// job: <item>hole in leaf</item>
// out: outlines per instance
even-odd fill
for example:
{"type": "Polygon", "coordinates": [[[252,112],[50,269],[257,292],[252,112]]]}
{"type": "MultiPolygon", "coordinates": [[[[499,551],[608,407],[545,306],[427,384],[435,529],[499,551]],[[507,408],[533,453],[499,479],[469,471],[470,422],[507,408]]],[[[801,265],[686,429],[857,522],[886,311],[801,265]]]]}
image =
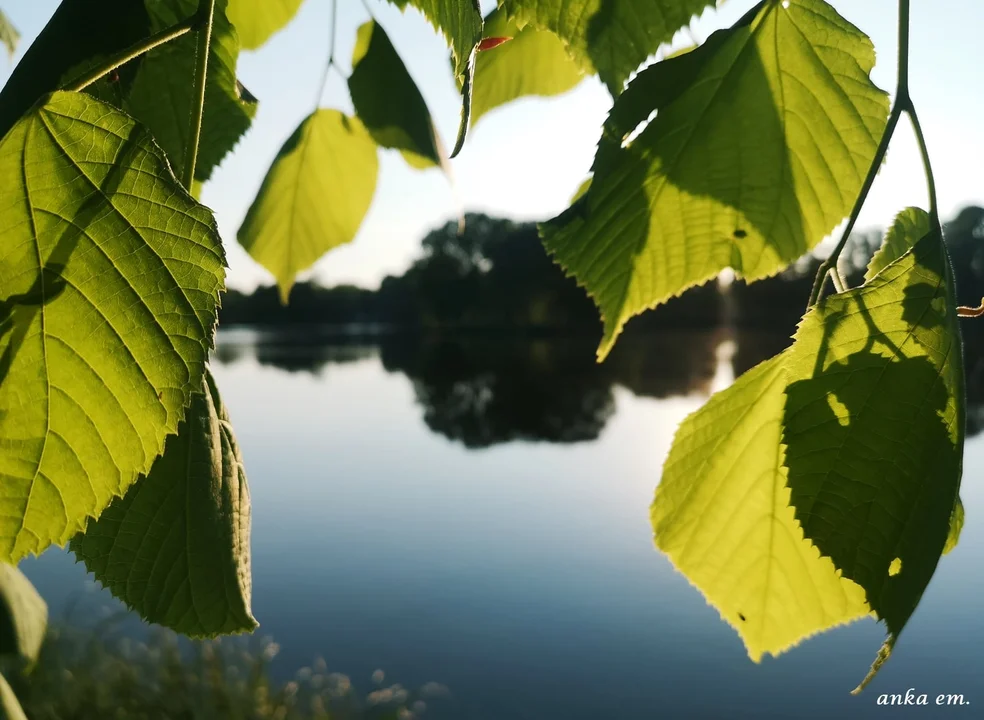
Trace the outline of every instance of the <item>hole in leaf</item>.
{"type": "Polygon", "coordinates": [[[835,395],[829,394],[827,396],[828,404],[841,427],[846,427],[850,425],[850,412],[846,405],[839,400],[835,395]]]}
{"type": "Polygon", "coordinates": [[[634,142],[637,137],[643,133],[652,121],[656,118],[658,111],[654,109],[647,118],[638,124],[634,130],[624,136],[622,141],[621,146],[624,149],[628,147],[634,142]]]}
{"type": "Polygon", "coordinates": [[[747,237],[747,232],[742,229],[736,229],[733,234],[734,238],[739,239],[743,239],[747,237]]]}
{"type": "Polygon", "coordinates": [[[900,557],[896,557],[890,565],[888,572],[889,576],[894,576],[898,575],[901,571],[902,567],[902,562],[900,557]]]}

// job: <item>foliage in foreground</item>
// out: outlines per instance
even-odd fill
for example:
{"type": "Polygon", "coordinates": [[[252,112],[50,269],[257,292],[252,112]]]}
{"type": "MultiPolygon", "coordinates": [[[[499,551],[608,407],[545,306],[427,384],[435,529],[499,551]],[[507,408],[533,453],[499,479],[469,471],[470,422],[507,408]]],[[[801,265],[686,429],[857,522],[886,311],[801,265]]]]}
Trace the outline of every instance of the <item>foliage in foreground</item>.
{"type": "MultiPolygon", "coordinates": [[[[984,309],[958,308],[937,208],[932,166],[909,89],[909,0],[899,0],[898,81],[893,101],[869,79],[875,56],[871,40],[823,0],[761,0],[737,22],[687,52],[668,53],[667,43],[711,0],[502,0],[486,26],[478,0],[387,0],[393,6],[418,9],[445,37],[463,104],[453,158],[480,115],[519,96],[559,94],[595,72],[614,98],[588,182],[569,210],[539,228],[546,248],[598,305],[605,329],[598,356],[605,358],[628,319],[730,269],[749,282],[781,272],[848,217],[841,239],[818,273],[794,347],[754,369],[682,425],[652,510],[657,543],[740,631],[753,660],[859,614],[874,613],[890,632],[874,668],[884,661],[918,602],[957,526],[966,408],[958,315],[984,315],[984,309]],[[925,167],[929,211],[905,211],[860,287],[848,287],[835,267],[903,114],[911,119],[925,167]],[[734,440],[747,435],[762,447],[754,458],[734,440]],[[748,530],[723,546],[720,525],[748,530]],[[633,74],[659,52],[663,59],[633,74]]],[[[202,185],[251,124],[258,102],[236,76],[240,46],[256,48],[288,22],[302,3],[242,0],[64,0],[0,93],[0,563],[70,541],[99,580],[149,618],[200,635],[251,631],[247,485],[217,389],[206,380],[226,261],[212,212],[196,200],[202,185]],[[160,503],[138,533],[121,532],[147,488],[180,487],[198,503],[160,503]]],[[[296,277],[328,250],[353,240],[376,191],[378,151],[396,149],[415,169],[448,168],[427,104],[369,5],[369,21],[358,30],[350,75],[335,62],[334,33],[325,71],[345,75],[356,115],[315,107],[279,152],[236,237],[275,276],[285,302],[296,277]]],[[[6,607],[14,628],[41,616],[39,600],[6,607]]],[[[13,49],[19,35],[0,13],[0,42],[13,49]]],[[[0,651],[33,662],[31,645],[11,643],[0,651]]]]}
{"type": "Polygon", "coordinates": [[[355,688],[348,676],[330,672],[322,658],[297,672],[291,681],[279,682],[271,677],[270,665],[279,647],[269,639],[219,639],[211,641],[183,642],[173,632],[157,629],[141,642],[112,629],[110,621],[89,629],[63,625],[50,628],[32,674],[10,678],[13,688],[30,720],[102,720],[115,717],[130,720],[203,720],[214,718],[233,720],[412,720],[425,716],[428,703],[446,696],[448,690],[433,682],[413,691],[398,684],[385,684],[383,672],[377,671],[367,685],[373,689],[363,692],[355,688]]]}

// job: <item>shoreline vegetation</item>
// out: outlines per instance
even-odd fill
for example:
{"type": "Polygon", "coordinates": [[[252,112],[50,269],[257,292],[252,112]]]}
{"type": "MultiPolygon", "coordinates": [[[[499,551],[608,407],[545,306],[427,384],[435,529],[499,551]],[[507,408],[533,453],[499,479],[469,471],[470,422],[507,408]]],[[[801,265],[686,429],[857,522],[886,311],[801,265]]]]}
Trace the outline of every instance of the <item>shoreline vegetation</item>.
{"type": "Polygon", "coordinates": [[[439,707],[450,695],[448,688],[432,681],[414,690],[388,681],[382,669],[357,686],[349,676],[331,671],[321,657],[286,681],[275,679],[269,668],[280,647],[270,638],[231,637],[200,641],[188,640],[157,626],[135,633],[122,629],[111,617],[88,628],[62,622],[49,628],[35,668],[28,674],[10,673],[6,674],[27,716],[33,720],[106,720],[120,717],[129,720],[329,720],[415,720],[429,716],[429,707],[439,707]]]}

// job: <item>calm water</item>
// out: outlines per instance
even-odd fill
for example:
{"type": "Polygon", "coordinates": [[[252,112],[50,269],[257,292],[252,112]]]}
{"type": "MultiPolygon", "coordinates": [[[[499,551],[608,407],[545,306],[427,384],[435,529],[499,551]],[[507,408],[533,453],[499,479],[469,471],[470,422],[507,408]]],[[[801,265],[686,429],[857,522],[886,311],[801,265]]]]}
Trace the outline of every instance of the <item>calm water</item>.
{"type": "MultiPolygon", "coordinates": [[[[816,637],[778,659],[751,664],[737,636],[652,546],[648,509],[676,424],[733,376],[733,346],[717,335],[674,335],[626,349],[609,367],[594,368],[584,342],[477,340],[461,343],[390,344],[381,348],[295,343],[246,332],[222,334],[213,367],[243,448],[253,499],[253,594],[255,616],[282,647],[272,669],[284,680],[319,655],[363,686],[374,669],[385,668],[389,680],[413,686],[432,680],[448,685],[453,697],[431,716],[463,719],[818,718],[895,716],[902,710],[875,706],[879,693],[963,693],[971,705],[958,708],[915,708],[905,713],[925,717],[977,716],[984,641],[984,526],[978,521],[984,509],[984,436],[968,441],[962,494],[968,518],[960,544],[942,563],[889,664],[862,697],[847,694],[864,675],[884,634],[871,619],[816,637]]],[[[57,549],[23,565],[51,605],[54,616],[87,585],[86,573],[69,555],[57,549]]],[[[755,361],[758,343],[739,338],[737,370],[755,361]]]]}

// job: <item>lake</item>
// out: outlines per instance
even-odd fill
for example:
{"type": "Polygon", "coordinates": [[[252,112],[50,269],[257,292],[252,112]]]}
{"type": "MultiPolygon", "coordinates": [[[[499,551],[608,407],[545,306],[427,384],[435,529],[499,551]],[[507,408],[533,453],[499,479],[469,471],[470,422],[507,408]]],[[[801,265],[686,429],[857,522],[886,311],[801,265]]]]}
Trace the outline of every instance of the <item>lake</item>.
{"type": "MultiPolygon", "coordinates": [[[[984,640],[984,527],[977,521],[984,509],[984,435],[967,440],[962,496],[968,518],[958,547],[945,557],[887,666],[862,696],[850,696],[884,638],[883,628],[870,619],[815,637],[780,657],[751,663],[738,636],[654,547],[648,512],[677,423],[778,341],[717,333],[676,333],[637,342],[599,368],[592,363],[592,338],[563,339],[498,337],[353,343],[312,333],[287,336],[235,329],[221,332],[212,366],[243,450],[252,496],[253,609],[264,633],[281,645],[271,671],[284,680],[319,657],[363,687],[377,667],[406,687],[436,681],[450,688],[450,697],[434,705],[427,717],[467,720],[698,718],[866,718],[899,712],[875,706],[881,693],[961,693],[970,706],[914,710],[921,717],[970,716],[979,702],[984,640]]],[[[58,617],[92,582],[70,554],[56,549],[21,565],[58,617]]],[[[88,595],[109,602],[108,591],[88,595]]]]}

